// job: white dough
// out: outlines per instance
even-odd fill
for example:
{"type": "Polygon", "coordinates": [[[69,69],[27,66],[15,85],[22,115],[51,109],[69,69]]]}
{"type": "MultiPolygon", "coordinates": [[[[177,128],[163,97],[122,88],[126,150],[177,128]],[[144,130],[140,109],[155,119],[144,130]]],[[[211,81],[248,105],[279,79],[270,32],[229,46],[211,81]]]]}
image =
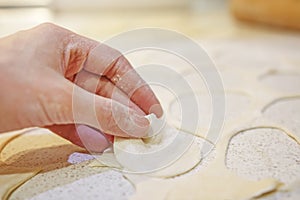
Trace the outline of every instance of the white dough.
{"type": "MultiPolygon", "coordinates": [[[[156,122],[151,124],[152,130],[158,130],[159,132],[154,134],[154,136],[142,139],[125,139],[116,137],[114,143],[114,154],[110,153],[103,153],[103,155],[98,157],[95,161],[89,165],[95,167],[108,166],[118,168],[122,167],[125,172],[136,173],[145,173],[151,176],[164,177],[170,177],[182,174],[190,170],[198,164],[201,160],[201,146],[196,141],[195,136],[178,130],[168,125],[161,122],[157,119],[152,119],[151,122],[156,122]],[[165,125],[162,128],[161,125],[165,125]]],[[[153,118],[153,116],[149,117],[153,118]]]]}

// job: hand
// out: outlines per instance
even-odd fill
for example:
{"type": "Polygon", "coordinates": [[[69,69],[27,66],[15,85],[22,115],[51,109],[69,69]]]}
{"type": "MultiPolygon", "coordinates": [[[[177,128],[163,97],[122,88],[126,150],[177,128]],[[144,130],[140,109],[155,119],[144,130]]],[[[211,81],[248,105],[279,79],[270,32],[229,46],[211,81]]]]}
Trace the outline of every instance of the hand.
{"type": "Polygon", "coordinates": [[[109,144],[106,138],[110,138],[108,135],[127,137],[141,137],[145,135],[149,126],[149,121],[143,116],[152,112],[158,116],[162,116],[162,109],[156,97],[150,88],[133,69],[129,62],[118,51],[99,43],[52,24],[42,24],[30,30],[22,31],[7,37],[0,39],[0,79],[1,83],[0,118],[0,132],[35,126],[48,128],[59,135],[80,146],[84,146],[92,151],[103,151],[109,144]],[[87,110],[92,102],[95,116],[91,116],[87,110]],[[105,137],[99,132],[105,133],[105,137]]]}

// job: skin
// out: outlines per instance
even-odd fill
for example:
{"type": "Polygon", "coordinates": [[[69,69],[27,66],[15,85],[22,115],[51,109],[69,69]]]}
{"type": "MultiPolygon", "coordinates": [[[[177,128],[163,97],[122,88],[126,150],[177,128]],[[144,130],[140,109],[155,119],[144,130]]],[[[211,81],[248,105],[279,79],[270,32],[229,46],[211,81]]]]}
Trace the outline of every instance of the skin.
{"type": "Polygon", "coordinates": [[[159,118],[163,112],[159,102],[150,88],[140,77],[120,52],[96,41],[81,36],[53,24],[45,23],[26,31],[21,31],[9,36],[0,39],[0,85],[1,89],[0,108],[0,133],[30,127],[44,127],[49,129],[73,143],[86,148],[91,151],[101,152],[110,145],[108,140],[112,140],[112,136],[131,137],[141,137],[145,136],[149,127],[149,122],[143,115],[153,113],[159,118]]]}

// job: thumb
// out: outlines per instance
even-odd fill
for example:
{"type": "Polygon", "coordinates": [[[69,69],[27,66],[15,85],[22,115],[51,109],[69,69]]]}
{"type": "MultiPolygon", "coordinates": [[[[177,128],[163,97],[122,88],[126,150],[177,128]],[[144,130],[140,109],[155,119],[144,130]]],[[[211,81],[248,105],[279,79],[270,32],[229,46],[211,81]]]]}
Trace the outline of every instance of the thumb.
{"type": "Polygon", "coordinates": [[[108,148],[113,141],[113,136],[111,136],[101,133],[101,132],[87,126],[81,125],[68,124],[66,125],[57,125],[47,126],[43,127],[46,128],[57,134],[62,137],[68,140],[74,144],[84,148],[88,150],[90,152],[95,152],[99,153],[103,152],[106,148],[108,148]]]}
{"type": "Polygon", "coordinates": [[[56,109],[45,109],[50,111],[49,116],[54,116],[52,119],[53,124],[83,124],[100,130],[105,133],[117,136],[126,137],[141,137],[146,136],[149,126],[149,121],[143,116],[139,114],[134,110],[109,98],[104,97],[90,93],[74,84],[67,82],[68,91],[64,93],[65,95],[64,101],[58,102],[59,106],[55,106],[56,109]]]}

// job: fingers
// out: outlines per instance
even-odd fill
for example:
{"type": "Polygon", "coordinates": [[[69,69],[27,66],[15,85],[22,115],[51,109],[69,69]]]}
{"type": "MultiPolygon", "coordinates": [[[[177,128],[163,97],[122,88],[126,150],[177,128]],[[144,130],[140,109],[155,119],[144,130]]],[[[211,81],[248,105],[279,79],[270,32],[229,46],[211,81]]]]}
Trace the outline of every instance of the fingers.
{"type": "MultiPolygon", "coordinates": [[[[113,136],[104,134],[93,129],[87,126],[82,125],[77,127],[73,124],[69,124],[67,125],[56,125],[45,127],[49,129],[55,133],[77,145],[84,148],[92,152],[103,152],[109,145],[108,141],[113,142],[113,136]]],[[[120,90],[105,77],[100,77],[96,75],[83,70],[79,73],[77,75],[73,82],[82,88],[88,91],[105,97],[114,99],[124,105],[128,106],[138,112],[141,116],[142,115],[146,114],[135,104],[120,90]]]]}
{"type": "Polygon", "coordinates": [[[35,30],[39,37],[42,36],[47,37],[44,46],[51,45],[51,49],[59,49],[56,51],[50,51],[51,53],[44,59],[48,61],[46,65],[53,66],[58,73],[63,73],[66,78],[70,79],[84,68],[85,69],[90,72],[101,76],[104,75],[122,91],[137,105],[147,114],[154,113],[159,117],[162,115],[162,109],[159,102],[150,88],[135,71],[130,64],[121,53],[114,49],[90,39],[83,37],[61,27],[51,24],[46,24],[36,27],[35,30]],[[51,42],[49,44],[49,38],[51,42]]]}
{"type": "Polygon", "coordinates": [[[65,33],[62,40],[63,46],[62,61],[64,74],[66,78],[70,79],[84,68],[85,70],[100,76],[105,76],[130,98],[138,106],[147,114],[154,113],[159,117],[162,115],[162,109],[159,102],[150,88],[135,71],[130,64],[121,53],[116,50],[105,45],[84,37],[75,34],[62,28],[59,28],[60,32],[65,33]],[[68,33],[69,37],[65,37],[66,33],[68,33]],[[122,81],[117,81],[122,79],[122,81]]]}
{"type": "Polygon", "coordinates": [[[123,137],[142,137],[148,134],[149,121],[134,110],[120,103],[109,98],[107,98],[90,93],[66,80],[65,81],[64,91],[59,93],[59,90],[55,90],[62,96],[57,102],[57,98],[50,99],[52,102],[43,102],[44,110],[48,113],[44,114],[51,120],[52,124],[48,125],[75,124],[82,124],[87,125],[108,134],[123,137]]]}
{"type": "Polygon", "coordinates": [[[104,150],[110,146],[110,141],[112,138],[87,126],[82,125],[76,126],[72,124],[68,124],[66,125],[56,125],[45,127],[62,137],[68,140],[74,144],[87,149],[90,152],[95,152],[99,153],[104,151],[104,150]]]}
{"type": "Polygon", "coordinates": [[[110,98],[137,111],[140,115],[145,115],[145,113],[134,103],[129,99],[127,95],[126,95],[117,87],[112,83],[105,77],[100,77],[94,74],[88,72],[84,70],[80,71],[82,72],[79,72],[73,82],[82,88],[92,93],[94,93],[102,96],[108,98],[110,98]]]}
{"type": "Polygon", "coordinates": [[[84,69],[90,72],[101,76],[105,76],[121,90],[136,104],[147,114],[152,113],[156,114],[159,118],[163,113],[162,108],[158,100],[149,86],[145,82],[137,73],[130,64],[124,56],[119,52],[111,48],[104,44],[100,44],[90,51],[87,59],[84,65],[84,69]]]}

